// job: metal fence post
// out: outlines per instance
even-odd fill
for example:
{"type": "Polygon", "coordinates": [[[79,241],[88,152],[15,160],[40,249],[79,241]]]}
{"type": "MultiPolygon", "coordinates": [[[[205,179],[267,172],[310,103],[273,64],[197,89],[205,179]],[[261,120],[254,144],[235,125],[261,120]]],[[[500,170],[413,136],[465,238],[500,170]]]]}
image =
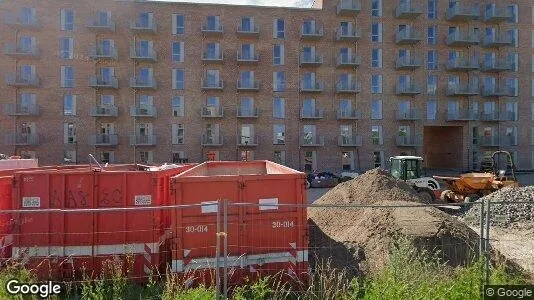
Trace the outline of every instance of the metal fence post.
{"type": "Polygon", "coordinates": [[[487,200],[486,216],[485,225],[485,236],[486,234],[485,243],[485,252],[486,256],[485,267],[485,284],[489,284],[490,266],[490,257],[491,259],[490,250],[490,240],[489,242],[490,237],[489,230],[490,232],[491,208],[491,201],[487,200]]]}
{"type": "Polygon", "coordinates": [[[224,242],[223,245],[224,256],[223,261],[223,296],[225,300],[228,299],[228,267],[227,263],[228,253],[228,199],[225,199],[223,203],[224,204],[223,217],[224,242]]]}
{"type": "Polygon", "coordinates": [[[220,250],[220,238],[219,240],[221,225],[220,227],[220,222],[221,202],[219,198],[217,201],[216,229],[216,252],[215,263],[216,295],[216,300],[219,300],[221,296],[220,293],[220,286],[221,286],[219,270],[220,250]]]}
{"type": "Polygon", "coordinates": [[[484,230],[485,222],[484,224],[485,216],[485,205],[486,205],[484,200],[483,199],[480,203],[480,214],[479,227],[480,225],[479,232],[479,239],[480,237],[479,246],[479,256],[480,258],[484,256],[485,246],[485,240],[484,236],[485,236],[484,230]]]}

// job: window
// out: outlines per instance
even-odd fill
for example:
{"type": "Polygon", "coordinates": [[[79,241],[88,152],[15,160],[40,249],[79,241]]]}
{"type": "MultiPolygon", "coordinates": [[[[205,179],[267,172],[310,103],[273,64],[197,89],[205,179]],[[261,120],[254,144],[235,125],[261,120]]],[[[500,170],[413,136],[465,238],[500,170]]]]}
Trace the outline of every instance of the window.
{"type": "Polygon", "coordinates": [[[372,0],[372,4],[371,11],[373,17],[378,17],[382,16],[382,0],[372,0]]]}
{"type": "Polygon", "coordinates": [[[507,32],[508,36],[512,42],[513,47],[518,47],[518,30],[516,29],[509,29],[507,32]]]}
{"type": "Polygon", "coordinates": [[[274,98],[273,101],[273,118],[280,119],[284,119],[285,117],[285,99],[283,98],[274,98]]]}
{"type": "Polygon", "coordinates": [[[251,17],[241,17],[240,28],[241,31],[246,32],[253,32],[254,30],[254,19],[251,17]]]}
{"type": "Polygon", "coordinates": [[[33,8],[23,7],[20,12],[20,20],[22,24],[31,24],[35,21],[36,15],[35,8],[33,8]]]}
{"type": "Polygon", "coordinates": [[[436,75],[429,75],[427,78],[427,94],[430,95],[436,95],[437,93],[438,76],[436,75]]]}
{"type": "Polygon", "coordinates": [[[76,142],[76,133],[75,124],[73,123],[64,123],[64,143],[67,144],[72,144],[76,142]]]}
{"type": "Polygon", "coordinates": [[[185,151],[173,151],[172,154],[172,162],[175,163],[188,163],[189,161],[189,160],[185,154],[185,151]]]}
{"type": "Polygon", "coordinates": [[[183,117],[184,115],[184,100],[183,96],[174,95],[172,99],[172,112],[174,117],[183,117]]]}
{"type": "Polygon", "coordinates": [[[276,163],[284,165],[286,164],[285,151],[281,150],[275,150],[274,152],[273,161],[276,163]]]}
{"type": "Polygon", "coordinates": [[[371,119],[375,120],[380,119],[382,119],[382,100],[372,100],[371,103],[371,119]]]}
{"type": "Polygon", "coordinates": [[[371,67],[376,68],[382,68],[382,49],[372,49],[372,62],[371,67]]]}
{"type": "Polygon", "coordinates": [[[273,144],[278,145],[284,145],[285,143],[285,125],[283,124],[277,124],[273,125],[273,144]]]}
{"type": "Polygon", "coordinates": [[[172,144],[184,144],[184,124],[172,124],[172,144]]]}
{"type": "Polygon", "coordinates": [[[173,89],[182,90],[184,89],[185,83],[184,74],[184,70],[182,69],[173,69],[172,77],[173,83],[173,89]]]}
{"type": "Polygon", "coordinates": [[[172,17],[172,34],[176,35],[180,35],[184,34],[185,30],[185,26],[184,15],[180,14],[173,14],[172,17]]]}
{"type": "Polygon", "coordinates": [[[273,65],[284,65],[284,45],[280,44],[277,44],[273,45],[273,65]]]}
{"type": "Polygon", "coordinates": [[[518,65],[519,61],[518,57],[518,53],[508,53],[507,57],[507,61],[511,63],[512,70],[513,72],[517,72],[518,70],[518,65]]]}
{"type": "Polygon", "coordinates": [[[472,143],[473,145],[477,145],[478,143],[479,133],[478,128],[479,127],[475,126],[473,127],[472,128],[472,143]]]}
{"type": "Polygon", "coordinates": [[[427,30],[427,41],[428,45],[433,45],[437,44],[437,26],[435,25],[433,26],[429,26],[427,30]]]}
{"type": "Polygon", "coordinates": [[[74,29],[74,10],[70,9],[61,9],[61,22],[60,20],[61,26],[61,30],[64,31],[73,31],[74,29]]]}
{"type": "Polygon", "coordinates": [[[508,87],[510,92],[510,96],[512,96],[517,97],[519,93],[518,88],[518,79],[516,78],[506,78],[504,79],[506,87],[508,87]]]}
{"type": "Polygon", "coordinates": [[[284,19],[275,19],[273,23],[273,38],[277,38],[284,39],[285,37],[285,24],[284,19]]]}
{"type": "Polygon", "coordinates": [[[438,0],[428,0],[428,11],[427,15],[428,19],[437,19],[437,14],[438,0]]]}
{"type": "Polygon", "coordinates": [[[114,96],[112,95],[101,95],[100,100],[102,106],[113,106],[114,104],[114,96]]]}
{"type": "Polygon", "coordinates": [[[172,45],[172,58],[173,62],[183,62],[184,60],[184,42],[173,42],[172,45]]]}
{"type": "Polygon", "coordinates": [[[341,156],[342,168],[343,171],[347,171],[354,170],[354,156],[353,151],[348,151],[346,152],[341,152],[341,156]]]}
{"type": "Polygon", "coordinates": [[[63,59],[73,59],[73,38],[68,37],[66,38],[61,38],[60,41],[60,58],[63,59]]]}
{"type": "Polygon", "coordinates": [[[153,152],[151,151],[139,151],[139,161],[142,163],[152,163],[153,161],[153,152]]]}
{"type": "Polygon", "coordinates": [[[375,145],[382,145],[383,143],[383,139],[382,126],[378,125],[373,125],[372,128],[371,139],[372,137],[372,144],[375,145]]]}
{"type": "Polygon", "coordinates": [[[74,68],[71,66],[61,66],[61,87],[66,88],[73,88],[75,84],[74,72],[74,68]]]}
{"type": "Polygon", "coordinates": [[[436,50],[429,50],[431,51],[427,51],[427,69],[429,70],[433,70],[437,69],[438,63],[438,54],[436,50]]]}
{"type": "Polygon", "coordinates": [[[372,26],[372,33],[371,38],[372,42],[382,42],[382,23],[373,23],[372,26]]]}
{"type": "Polygon", "coordinates": [[[153,17],[153,13],[147,12],[140,12],[139,15],[138,26],[142,28],[150,28],[152,25],[153,17]]]}
{"type": "Polygon", "coordinates": [[[518,8],[517,4],[512,4],[514,5],[508,5],[506,8],[509,14],[509,18],[508,18],[507,22],[512,23],[518,23],[518,8]]]}
{"type": "Polygon", "coordinates": [[[371,78],[371,93],[375,94],[379,94],[382,93],[382,75],[374,74],[371,78]]]}
{"type": "Polygon", "coordinates": [[[254,82],[254,71],[241,71],[240,74],[240,87],[249,88],[253,88],[255,83],[254,82]]]}
{"type": "Polygon", "coordinates": [[[304,171],[309,173],[314,171],[317,170],[317,158],[316,151],[306,151],[304,154],[304,171]]]}
{"type": "Polygon", "coordinates": [[[76,96],[71,94],[68,94],[64,95],[64,115],[67,116],[75,116],[76,114],[76,96]]]}
{"type": "Polygon", "coordinates": [[[427,120],[436,120],[437,118],[437,101],[433,99],[427,101],[427,120]]]}
{"type": "Polygon", "coordinates": [[[101,152],[101,156],[100,157],[101,163],[105,164],[106,163],[110,164],[115,163],[114,156],[114,152],[112,151],[103,151],[105,152],[101,152]]]}
{"type": "Polygon", "coordinates": [[[509,113],[508,117],[510,121],[517,121],[518,117],[518,103],[516,102],[506,102],[505,106],[505,110],[508,115],[509,113]]]}
{"type": "Polygon", "coordinates": [[[281,92],[285,91],[285,72],[281,71],[277,72],[273,72],[273,91],[276,92],[281,92]]]}

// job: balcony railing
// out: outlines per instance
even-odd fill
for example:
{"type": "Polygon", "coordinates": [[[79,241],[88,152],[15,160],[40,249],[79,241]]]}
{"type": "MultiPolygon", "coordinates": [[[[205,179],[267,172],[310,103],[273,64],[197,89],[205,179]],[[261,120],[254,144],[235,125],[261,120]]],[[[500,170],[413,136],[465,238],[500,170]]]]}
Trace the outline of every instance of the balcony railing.
{"type": "Polygon", "coordinates": [[[133,31],[141,33],[145,33],[156,34],[157,32],[157,26],[154,20],[150,21],[146,23],[142,23],[132,20],[130,24],[130,29],[133,31]]]}
{"type": "Polygon", "coordinates": [[[485,97],[499,97],[512,96],[514,95],[513,90],[510,86],[504,85],[495,85],[491,84],[493,85],[483,85],[482,90],[482,96],[485,97]]]}
{"type": "Polygon", "coordinates": [[[351,136],[339,135],[338,138],[338,146],[343,147],[358,147],[362,146],[363,142],[362,143],[363,139],[362,136],[351,136]]]}
{"type": "Polygon", "coordinates": [[[419,68],[423,66],[423,60],[421,57],[411,56],[405,56],[403,57],[398,57],[396,60],[396,69],[399,70],[411,70],[419,68]]]}
{"type": "Polygon", "coordinates": [[[474,6],[462,6],[461,4],[457,3],[457,4],[452,7],[453,8],[448,8],[446,15],[446,19],[450,21],[464,21],[475,20],[479,18],[480,16],[480,12],[478,8],[474,6]]]}
{"type": "Polygon", "coordinates": [[[259,81],[255,80],[251,79],[253,80],[245,81],[237,80],[237,90],[240,91],[245,91],[258,92],[260,89],[260,85],[259,81]]]}
{"type": "Polygon", "coordinates": [[[98,105],[94,106],[91,106],[89,112],[89,116],[96,117],[117,117],[118,115],[118,107],[116,106],[107,106],[98,105]]]}
{"type": "Polygon", "coordinates": [[[29,47],[23,47],[22,45],[18,44],[9,44],[4,47],[4,54],[8,56],[20,58],[35,59],[39,58],[40,56],[40,52],[37,46],[36,45],[32,45],[29,47]]]}
{"type": "Polygon", "coordinates": [[[22,76],[19,74],[11,73],[7,73],[5,78],[6,84],[7,85],[11,86],[30,87],[39,87],[40,83],[40,78],[36,75],[35,74],[28,76],[22,76]]]}
{"type": "Polygon", "coordinates": [[[473,84],[468,83],[466,84],[449,84],[446,91],[446,95],[449,96],[474,96],[479,94],[479,88],[473,84]]]}
{"type": "Polygon", "coordinates": [[[257,108],[250,108],[238,107],[237,110],[237,118],[258,118],[259,114],[259,109],[257,108]]]}
{"type": "Polygon", "coordinates": [[[117,77],[113,76],[106,78],[96,75],[91,75],[89,78],[88,82],[88,86],[90,87],[102,89],[118,89],[118,81],[117,77]]]}
{"type": "Polygon", "coordinates": [[[153,49],[147,49],[143,52],[142,49],[135,47],[130,47],[130,58],[134,60],[140,61],[153,62],[157,62],[157,55],[155,50],[153,49]]]}
{"type": "Polygon", "coordinates": [[[396,32],[396,44],[403,45],[411,45],[416,44],[422,41],[424,37],[423,33],[418,31],[413,28],[407,28],[396,32]]]}
{"type": "Polygon", "coordinates": [[[502,121],[517,121],[517,113],[513,111],[501,111],[499,115],[499,120],[502,121]]]}
{"type": "Polygon", "coordinates": [[[323,136],[314,135],[312,136],[304,136],[300,138],[300,143],[301,147],[321,147],[325,145],[323,136]]]}
{"type": "Polygon", "coordinates": [[[19,103],[18,104],[8,103],[4,105],[4,111],[5,115],[12,116],[38,116],[40,113],[40,107],[36,104],[27,104],[23,105],[19,103]]]}
{"type": "Polygon", "coordinates": [[[504,136],[500,137],[500,143],[502,147],[506,147],[517,146],[518,144],[518,140],[517,136],[513,135],[502,135],[504,136]]]}
{"type": "Polygon", "coordinates": [[[144,77],[135,77],[135,76],[130,78],[130,86],[131,88],[142,89],[156,89],[157,85],[156,81],[154,77],[142,78],[144,77]]]}
{"type": "Polygon", "coordinates": [[[479,119],[477,111],[469,109],[467,110],[458,110],[448,111],[447,114],[447,121],[475,121],[479,119]]]}
{"type": "Polygon", "coordinates": [[[337,93],[359,93],[361,90],[361,86],[359,82],[356,82],[353,81],[349,82],[339,82],[336,84],[335,91],[337,93]]]}
{"type": "Polygon", "coordinates": [[[209,134],[204,133],[201,138],[201,146],[223,146],[224,142],[224,139],[222,134],[221,133],[213,134],[207,135],[209,134]]]}
{"type": "Polygon", "coordinates": [[[315,82],[305,83],[301,82],[300,87],[300,92],[319,93],[323,91],[324,87],[324,85],[320,82],[315,82]]]}
{"type": "Polygon", "coordinates": [[[91,145],[96,146],[114,146],[118,145],[119,141],[118,136],[117,134],[98,134],[96,135],[92,135],[90,141],[91,145]]]}
{"type": "Polygon", "coordinates": [[[222,63],[224,60],[224,56],[222,51],[218,52],[220,53],[216,53],[213,55],[209,54],[206,52],[202,53],[202,57],[201,58],[204,63],[222,63]]]}
{"type": "Polygon", "coordinates": [[[36,15],[29,16],[26,18],[21,18],[18,13],[10,13],[8,12],[4,14],[4,23],[9,26],[13,27],[26,29],[29,30],[38,30],[42,28],[40,21],[36,15]]]}
{"type": "Polygon", "coordinates": [[[338,110],[336,114],[338,120],[354,120],[361,119],[361,112],[357,110],[338,110]]]}
{"type": "Polygon", "coordinates": [[[360,29],[353,29],[350,31],[344,31],[339,28],[335,30],[335,33],[336,41],[340,41],[353,42],[358,41],[361,37],[362,34],[360,29]]]}
{"type": "Polygon", "coordinates": [[[94,31],[99,32],[115,32],[116,26],[115,22],[110,18],[109,18],[105,20],[100,20],[99,18],[95,17],[90,19],[87,22],[87,28],[94,31]]]}
{"type": "Polygon", "coordinates": [[[500,137],[501,136],[493,134],[495,135],[479,136],[478,139],[478,144],[483,147],[498,147],[501,145],[500,141],[500,137]]]}
{"type": "Polygon", "coordinates": [[[484,19],[483,17],[484,22],[489,23],[498,23],[503,22],[510,18],[511,17],[511,13],[505,8],[507,7],[498,7],[494,6],[492,7],[484,10],[484,19]]]}
{"type": "Polygon", "coordinates": [[[397,146],[406,147],[418,147],[422,146],[422,136],[418,135],[406,135],[402,136],[397,136],[396,139],[396,144],[397,146]]]}
{"type": "Polygon", "coordinates": [[[237,30],[237,35],[243,37],[259,37],[259,33],[260,31],[259,26],[255,24],[256,25],[249,27],[251,28],[245,28],[240,25],[238,25],[237,30]]]}
{"type": "Polygon", "coordinates": [[[500,121],[500,119],[499,112],[495,111],[490,111],[492,112],[482,112],[480,118],[481,121],[490,122],[495,122],[500,121]]]}
{"type": "Polygon", "coordinates": [[[154,134],[131,134],[130,137],[130,145],[133,146],[155,146],[156,144],[156,135],[154,134]]]}
{"type": "Polygon", "coordinates": [[[324,32],[322,27],[317,27],[317,26],[314,28],[312,28],[308,30],[304,30],[304,27],[301,28],[301,39],[313,40],[317,40],[321,39],[324,35],[324,32]]]}
{"type": "Polygon", "coordinates": [[[449,59],[446,65],[446,69],[450,71],[467,71],[478,70],[480,66],[480,64],[477,60],[469,58],[462,58],[458,57],[454,59],[449,59]]]}
{"type": "Polygon", "coordinates": [[[299,61],[299,65],[302,67],[316,67],[320,66],[323,62],[323,56],[321,55],[312,55],[301,53],[299,61]]]}
{"type": "Polygon", "coordinates": [[[421,118],[421,111],[418,109],[409,109],[407,110],[401,110],[396,112],[396,116],[397,120],[420,120],[421,118]]]}
{"type": "Polygon", "coordinates": [[[446,43],[449,46],[468,46],[477,44],[481,41],[480,40],[479,36],[473,31],[460,31],[458,30],[452,33],[451,33],[447,36],[446,43]]]}
{"type": "Polygon", "coordinates": [[[214,81],[207,80],[206,78],[203,78],[201,88],[204,90],[223,90],[224,88],[224,83],[221,79],[214,81]]]}
{"type": "Polygon", "coordinates": [[[397,83],[396,88],[396,95],[416,95],[421,93],[421,89],[420,86],[414,83],[405,84],[397,83]]]}
{"type": "Polygon", "coordinates": [[[105,50],[101,47],[97,46],[90,46],[88,50],[89,57],[92,59],[110,59],[117,60],[118,58],[118,49],[114,46],[110,46],[110,48],[105,50]]]}
{"type": "Polygon", "coordinates": [[[246,147],[254,147],[259,145],[259,137],[255,135],[251,136],[237,136],[237,146],[246,147]]]}
{"type": "Polygon", "coordinates": [[[222,106],[208,106],[210,105],[202,107],[201,112],[201,117],[206,118],[222,118],[224,115],[224,110],[222,106]]]}
{"type": "Polygon", "coordinates": [[[361,65],[361,56],[354,55],[346,56],[339,55],[336,59],[337,61],[337,67],[340,68],[355,68],[361,65]]]}
{"type": "Polygon", "coordinates": [[[513,42],[511,37],[508,34],[504,33],[496,33],[496,34],[489,36],[485,35],[483,41],[482,46],[485,47],[504,47],[511,46],[513,42]]]}
{"type": "Polygon", "coordinates": [[[254,52],[247,55],[242,55],[244,54],[240,51],[238,51],[237,54],[237,62],[240,64],[253,64],[258,63],[260,58],[259,56],[259,52],[257,51],[254,52]]]}
{"type": "Polygon", "coordinates": [[[224,32],[224,28],[222,24],[216,24],[213,26],[208,26],[208,24],[204,24],[201,28],[201,32],[206,36],[218,36],[223,34],[224,32]]]}
{"type": "Polygon", "coordinates": [[[492,60],[487,60],[483,61],[482,66],[482,71],[487,72],[500,72],[511,71],[513,68],[513,64],[507,59],[490,59],[492,60]]]}
{"type": "Polygon", "coordinates": [[[419,15],[423,14],[423,6],[418,3],[412,3],[412,1],[407,2],[409,3],[398,3],[396,9],[396,15],[395,13],[396,18],[407,19],[414,19],[418,17],[419,15]]]}
{"type": "Polygon", "coordinates": [[[300,118],[303,119],[323,119],[324,117],[324,110],[322,109],[309,109],[301,108],[300,113],[300,118]]]}
{"type": "Polygon", "coordinates": [[[157,110],[155,106],[151,105],[144,105],[142,106],[131,106],[130,109],[130,116],[135,117],[150,117],[154,118],[157,117],[157,110]]]}
{"type": "Polygon", "coordinates": [[[358,14],[361,10],[361,0],[339,0],[336,11],[338,16],[353,16],[358,14]]]}
{"type": "Polygon", "coordinates": [[[10,133],[5,136],[5,143],[6,145],[17,146],[34,146],[39,145],[39,135],[36,133],[29,134],[27,133],[10,133]]]}

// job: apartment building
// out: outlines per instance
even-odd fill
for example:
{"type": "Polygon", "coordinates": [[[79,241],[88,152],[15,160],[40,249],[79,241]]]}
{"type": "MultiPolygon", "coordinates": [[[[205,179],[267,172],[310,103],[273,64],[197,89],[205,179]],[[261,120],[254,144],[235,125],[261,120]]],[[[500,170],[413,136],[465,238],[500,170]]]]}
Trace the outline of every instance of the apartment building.
{"type": "Polygon", "coordinates": [[[385,165],[388,156],[407,154],[423,156],[428,167],[439,168],[478,169],[483,155],[498,149],[511,150],[520,169],[534,169],[534,3],[530,0],[458,1],[444,0],[317,0],[311,9],[140,1],[112,1],[6,0],[1,2],[0,38],[4,45],[0,66],[6,78],[0,78],[1,127],[0,153],[37,157],[42,164],[87,162],[89,153],[104,163],[200,162],[208,159],[223,160],[267,159],[301,170],[332,170],[367,169],[385,165]]]}

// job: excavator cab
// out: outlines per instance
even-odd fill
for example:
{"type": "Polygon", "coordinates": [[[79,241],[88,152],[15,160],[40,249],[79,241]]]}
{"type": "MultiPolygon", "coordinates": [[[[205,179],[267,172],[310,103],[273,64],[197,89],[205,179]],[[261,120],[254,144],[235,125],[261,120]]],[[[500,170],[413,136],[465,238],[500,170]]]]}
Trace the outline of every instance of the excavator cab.
{"type": "Polygon", "coordinates": [[[389,174],[393,177],[397,179],[406,181],[423,177],[422,167],[423,163],[423,159],[421,157],[411,156],[396,156],[389,159],[389,174]]]}

